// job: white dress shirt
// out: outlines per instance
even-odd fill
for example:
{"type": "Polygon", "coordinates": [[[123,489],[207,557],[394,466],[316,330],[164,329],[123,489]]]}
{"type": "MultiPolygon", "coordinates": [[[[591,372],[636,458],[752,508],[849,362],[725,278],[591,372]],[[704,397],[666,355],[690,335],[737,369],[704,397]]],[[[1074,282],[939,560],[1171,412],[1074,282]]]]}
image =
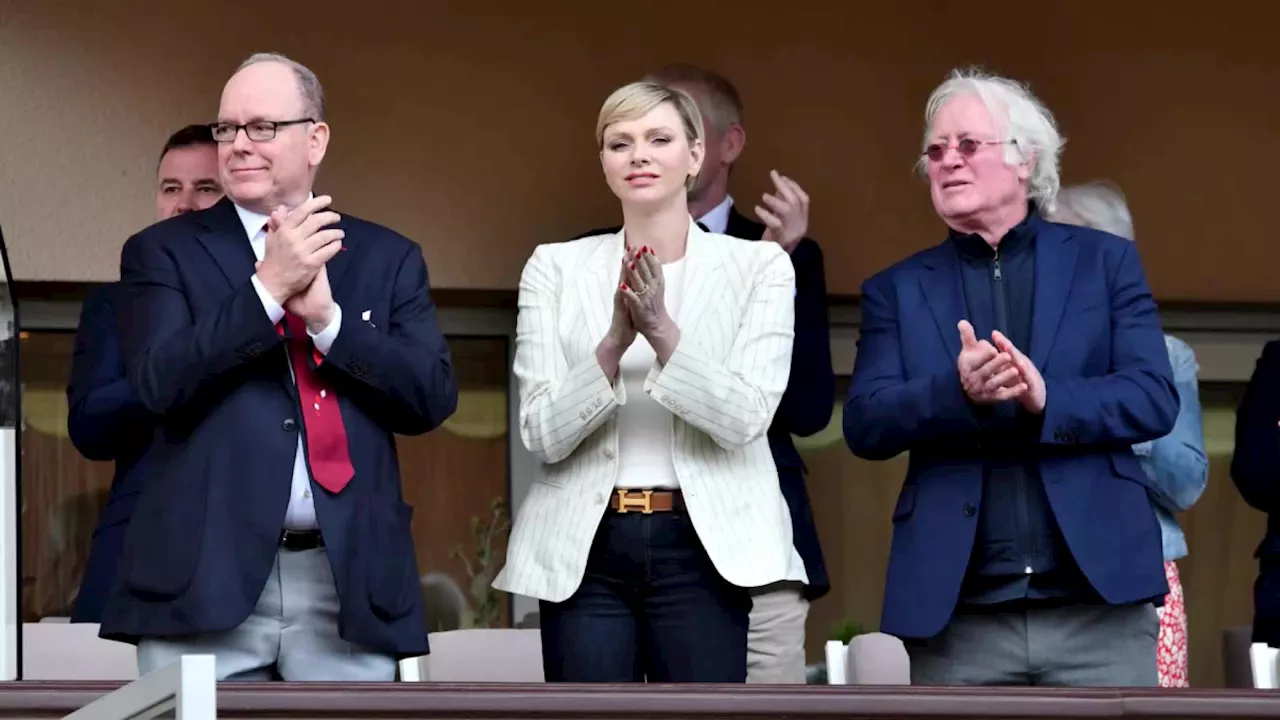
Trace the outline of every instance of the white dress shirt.
{"type": "MultiPolygon", "coordinates": [[[[304,425],[298,422],[298,440],[292,477],[290,500],[283,522],[282,528],[293,530],[305,530],[318,528],[314,507],[311,488],[311,479],[306,460],[303,441],[304,425]]],[[[234,205],[249,240],[257,261],[263,260],[265,250],[266,228],[269,217],[234,205]]],[[[340,306],[335,302],[333,319],[327,327],[319,333],[313,334],[308,328],[308,333],[318,351],[326,355],[339,333],[342,315],[340,306]]],[[[285,309],[270,295],[255,273],[251,281],[272,324],[278,324],[285,316],[285,309]]],[[[293,377],[292,363],[286,363],[293,377]]]]}
{"type": "Polygon", "coordinates": [[[726,197],[717,205],[697,220],[711,232],[719,234],[725,234],[729,218],[729,214],[734,202],[732,196],[726,194],[726,197]]]}

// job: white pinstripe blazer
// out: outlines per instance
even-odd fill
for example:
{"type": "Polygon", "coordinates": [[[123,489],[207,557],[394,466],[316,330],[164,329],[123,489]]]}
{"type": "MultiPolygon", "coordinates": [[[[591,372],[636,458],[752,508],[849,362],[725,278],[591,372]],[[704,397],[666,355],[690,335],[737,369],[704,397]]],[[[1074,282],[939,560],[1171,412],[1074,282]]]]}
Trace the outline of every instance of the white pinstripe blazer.
{"type": "MultiPolygon", "coordinates": [[[[719,573],[734,585],[756,587],[782,580],[808,581],[803,564],[793,547],[791,523],[766,435],[788,381],[794,331],[794,270],[786,253],[773,242],[751,242],[703,231],[690,220],[680,307],[674,320],[681,329],[681,340],[665,367],[656,364],[647,375],[643,391],[672,412],[674,464],[691,521],[719,573]]],[[[506,564],[493,583],[499,590],[556,602],[569,598],[581,583],[590,547],[619,474],[616,409],[627,402],[624,384],[613,385],[600,368],[594,350],[608,329],[624,245],[622,232],[536,247],[520,280],[515,369],[520,393],[519,428],[524,445],[541,460],[539,474],[517,514],[509,541],[506,564]]]]}

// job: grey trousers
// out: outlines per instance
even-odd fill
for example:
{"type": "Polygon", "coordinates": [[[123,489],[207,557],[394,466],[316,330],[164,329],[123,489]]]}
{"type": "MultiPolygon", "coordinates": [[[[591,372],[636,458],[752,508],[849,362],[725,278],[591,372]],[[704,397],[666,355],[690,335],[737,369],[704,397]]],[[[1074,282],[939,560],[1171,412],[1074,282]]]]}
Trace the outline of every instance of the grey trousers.
{"type": "Polygon", "coordinates": [[[339,602],[328,557],[323,549],[299,551],[280,550],[258,603],[249,617],[234,630],[177,637],[143,638],[137,648],[139,671],[145,674],[177,661],[183,654],[211,654],[215,656],[218,680],[269,680],[276,676],[288,681],[394,681],[396,669],[395,658],[344,641],[337,635],[339,602]]]}
{"type": "Polygon", "coordinates": [[[1087,605],[997,613],[960,608],[942,633],[925,641],[910,640],[905,643],[911,660],[912,685],[971,686],[1152,687],[1157,686],[1157,643],[1159,623],[1155,606],[1146,603],[1120,606],[1087,605]]]}
{"type": "Polygon", "coordinates": [[[749,617],[747,656],[747,683],[778,684],[804,684],[806,680],[805,647],[805,627],[810,604],[803,594],[803,583],[784,581],[751,590],[753,605],[749,617]]]}

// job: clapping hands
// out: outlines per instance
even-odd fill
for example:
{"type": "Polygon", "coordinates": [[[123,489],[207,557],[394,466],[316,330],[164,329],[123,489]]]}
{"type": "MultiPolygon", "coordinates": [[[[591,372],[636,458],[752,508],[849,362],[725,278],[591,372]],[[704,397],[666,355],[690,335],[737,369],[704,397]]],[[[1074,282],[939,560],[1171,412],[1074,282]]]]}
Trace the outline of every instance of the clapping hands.
{"type": "Polygon", "coordinates": [[[1046,391],[1044,381],[1038,369],[1007,337],[998,331],[993,332],[991,341],[977,339],[974,329],[968,321],[962,320],[958,325],[961,341],[961,351],[957,359],[957,368],[964,391],[974,403],[989,405],[1008,400],[1016,400],[1029,412],[1036,414],[1042,413],[1046,403],[1046,391]]]}

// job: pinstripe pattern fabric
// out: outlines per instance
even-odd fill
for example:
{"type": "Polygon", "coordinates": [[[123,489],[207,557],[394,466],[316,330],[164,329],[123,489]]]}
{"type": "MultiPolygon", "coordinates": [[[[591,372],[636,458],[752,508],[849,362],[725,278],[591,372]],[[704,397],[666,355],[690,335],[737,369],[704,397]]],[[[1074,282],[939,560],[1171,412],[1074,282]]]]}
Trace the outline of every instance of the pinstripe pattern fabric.
{"type": "MultiPolygon", "coordinates": [[[[791,523],[766,435],[788,381],[794,329],[794,272],[787,254],[775,243],[751,243],[701,230],[690,220],[681,305],[674,320],[681,329],[681,341],[665,367],[655,366],[646,377],[645,392],[673,413],[673,447],[653,450],[672,453],[690,517],[716,569],[731,583],[751,588],[786,579],[808,582],[803,563],[792,545],[791,523]]],[[[613,294],[624,249],[622,233],[538,246],[524,268],[520,282],[515,365],[520,397],[519,427],[523,444],[541,460],[538,475],[516,517],[508,546],[507,563],[493,584],[499,590],[555,602],[569,598],[581,583],[591,543],[618,475],[618,439],[614,410],[628,401],[621,382],[616,391],[598,365],[594,349],[609,327],[613,294]]]]}

